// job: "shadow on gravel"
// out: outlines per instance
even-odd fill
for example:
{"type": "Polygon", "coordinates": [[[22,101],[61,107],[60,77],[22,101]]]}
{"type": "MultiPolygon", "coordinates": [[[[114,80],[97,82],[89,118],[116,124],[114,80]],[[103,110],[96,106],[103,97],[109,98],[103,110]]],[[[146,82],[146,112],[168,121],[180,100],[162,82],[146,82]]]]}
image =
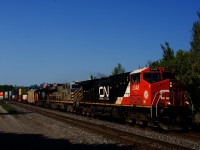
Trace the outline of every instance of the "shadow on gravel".
{"type": "Polygon", "coordinates": [[[95,145],[75,144],[70,143],[68,140],[60,139],[50,139],[39,134],[22,134],[8,133],[4,133],[0,132],[0,147],[4,148],[5,149],[12,149],[10,148],[17,150],[46,150],[44,149],[51,150],[103,150],[134,150],[134,148],[130,146],[122,146],[120,147],[116,145],[109,144],[95,145]]]}
{"type": "Polygon", "coordinates": [[[18,112],[0,112],[0,115],[18,115],[19,114],[20,115],[32,113],[33,112],[22,112],[16,111],[18,112]]]}

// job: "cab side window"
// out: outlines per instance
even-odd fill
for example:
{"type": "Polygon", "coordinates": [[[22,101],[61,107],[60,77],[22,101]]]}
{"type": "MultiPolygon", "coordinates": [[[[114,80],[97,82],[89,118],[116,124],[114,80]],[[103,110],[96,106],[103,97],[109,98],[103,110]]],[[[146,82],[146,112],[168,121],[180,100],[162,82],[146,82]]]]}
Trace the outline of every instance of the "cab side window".
{"type": "Polygon", "coordinates": [[[133,74],[131,77],[132,84],[133,83],[139,83],[140,81],[140,73],[136,73],[138,74],[133,74]]]}

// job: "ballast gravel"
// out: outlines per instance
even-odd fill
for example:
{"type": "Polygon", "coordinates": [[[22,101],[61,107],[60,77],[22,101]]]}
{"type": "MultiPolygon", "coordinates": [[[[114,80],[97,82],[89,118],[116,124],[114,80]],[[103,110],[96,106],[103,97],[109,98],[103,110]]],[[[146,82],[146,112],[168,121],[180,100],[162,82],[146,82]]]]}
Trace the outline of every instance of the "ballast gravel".
{"type": "Polygon", "coordinates": [[[97,150],[101,149],[118,150],[122,149],[127,150],[132,150],[136,149],[132,146],[125,145],[109,139],[100,135],[95,134],[76,127],[74,127],[68,124],[64,123],[58,121],[36,113],[28,111],[22,108],[12,105],[21,113],[11,115],[6,113],[0,105],[0,147],[6,147],[6,149],[11,149],[11,148],[23,150],[28,150],[32,149],[36,150],[43,149],[41,150],[49,149],[47,150],[56,149],[61,150],[88,149],[86,150],[93,149],[97,150]]]}
{"type": "MultiPolygon", "coordinates": [[[[79,120],[83,120],[94,124],[98,124],[114,128],[119,130],[124,131],[138,135],[154,139],[170,143],[183,146],[189,149],[191,149],[200,150],[200,141],[194,141],[187,139],[182,138],[175,136],[170,135],[148,130],[135,128],[130,126],[127,126],[116,123],[99,120],[81,116],[68,113],[64,113],[57,111],[55,111],[55,113],[63,115],[69,117],[75,118],[79,120]]],[[[51,111],[50,109],[49,111],[51,111]]]]}

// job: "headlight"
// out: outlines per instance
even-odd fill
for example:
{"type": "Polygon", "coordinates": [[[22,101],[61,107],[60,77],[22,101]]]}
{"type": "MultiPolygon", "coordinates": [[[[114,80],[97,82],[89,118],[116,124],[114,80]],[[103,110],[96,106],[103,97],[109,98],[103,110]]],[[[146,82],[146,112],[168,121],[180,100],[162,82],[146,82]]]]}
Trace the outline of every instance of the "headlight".
{"type": "Polygon", "coordinates": [[[170,82],[170,87],[172,87],[172,82],[170,82]]]}
{"type": "Polygon", "coordinates": [[[172,103],[168,101],[167,104],[167,106],[170,106],[171,104],[172,103]]]}
{"type": "Polygon", "coordinates": [[[187,106],[191,104],[187,101],[185,101],[184,105],[185,103],[185,106],[187,106]]]}

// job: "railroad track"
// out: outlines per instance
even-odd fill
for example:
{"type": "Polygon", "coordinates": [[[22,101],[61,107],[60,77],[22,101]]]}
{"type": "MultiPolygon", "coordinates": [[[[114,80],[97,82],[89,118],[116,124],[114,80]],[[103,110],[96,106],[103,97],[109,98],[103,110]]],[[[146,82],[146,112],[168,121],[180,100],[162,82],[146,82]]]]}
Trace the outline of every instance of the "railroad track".
{"type": "Polygon", "coordinates": [[[177,137],[186,139],[197,142],[200,144],[200,133],[196,133],[196,132],[191,131],[187,133],[183,133],[171,132],[168,134],[171,136],[176,136],[177,137]]]}
{"type": "Polygon", "coordinates": [[[13,104],[26,109],[30,111],[35,112],[54,119],[65,123],[70,124],[79,128],[81,128],[90,132],[98,134],[118,142],[121,143],[132,146],[133,148],[140,149],[146,149],[150,150],[165,149],[167,150],[172,149],[177,149],[186,150],[190,149],[190,148],[180,145],[175,145],[177,144],[170,143],[167,141],[163,141],[142,136],[138,135],[139,134],[129,133],[129,132],[116,129],[102,125],[97,124],[89,122],[82,120],[77,120],[77,119],[65,116],[60,113],[59,114],[54,111],[51,111],[48,109],[41,108],[24,104],[18,103],[14,102],[16,103],[11,103],[13,104]]]}
{"type": "MultiPolygon", "coordinates": [[[[191,130],[187,131],[182,130],[172,131],[173,130],[169,131],[157,129],[155,130],[153,130],[163,135],[176,136],[174,137],[190,140],[196,142],[200,144],[200,134],[199,132],[195,132],[191,130]]],[[[148,127],[143,130],[147,131],[151,131],[152,129],[153,128],[148,128],[148,127]]],[[[135,127],[138,128],[139,130],[139,127],[135,127]]]]}

